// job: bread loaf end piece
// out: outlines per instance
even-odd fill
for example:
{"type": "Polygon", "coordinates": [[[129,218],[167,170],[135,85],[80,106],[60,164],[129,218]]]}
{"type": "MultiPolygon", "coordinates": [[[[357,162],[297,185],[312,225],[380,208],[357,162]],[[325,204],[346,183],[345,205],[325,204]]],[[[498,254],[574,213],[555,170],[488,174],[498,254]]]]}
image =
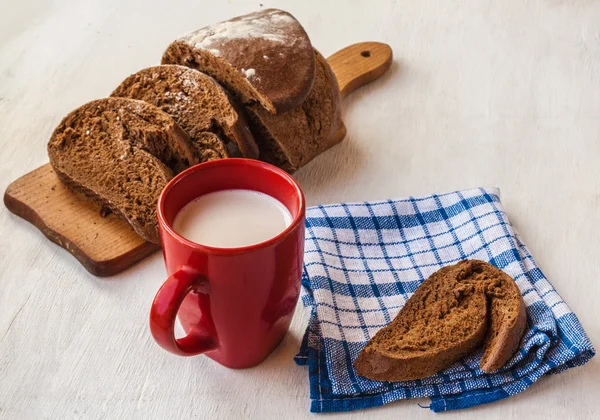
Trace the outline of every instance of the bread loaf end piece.
{"type": "Polygon", "coordinates": [[[265,9],[199,29],[180,38],[169,45],[162,58],[162,64],[180,64],[203,72],[215,78],[245,104],[252,104],[257,102],[269,112],[275,114],[283,113],[293,109],[305,100],[312,86],[315,75],[315,62],[310,39],[298,21],[289,13],[276,9],[265,9]]]}

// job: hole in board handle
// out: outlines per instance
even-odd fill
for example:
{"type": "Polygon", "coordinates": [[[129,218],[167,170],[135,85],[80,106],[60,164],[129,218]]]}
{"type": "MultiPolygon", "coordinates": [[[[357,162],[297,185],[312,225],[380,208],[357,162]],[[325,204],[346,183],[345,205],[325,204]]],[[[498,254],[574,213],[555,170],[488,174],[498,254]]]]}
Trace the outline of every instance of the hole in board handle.
{"type": "Polygon", "coordinates": [[[367,58],[371,56],[371,52],[367,50],[361,52],[361,56],[365,57],[367,58]]]}

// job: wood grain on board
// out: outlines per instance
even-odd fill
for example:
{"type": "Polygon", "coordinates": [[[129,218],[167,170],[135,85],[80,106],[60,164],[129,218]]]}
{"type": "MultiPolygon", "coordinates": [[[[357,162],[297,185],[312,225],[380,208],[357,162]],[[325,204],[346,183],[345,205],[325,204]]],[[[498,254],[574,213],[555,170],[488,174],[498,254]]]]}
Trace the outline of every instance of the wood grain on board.
{"type": "Polygon", "coordinates": [[[82,195],[74,193],[64,186],[54,172],[50,164],[45,164],[15,181],[8,186],[4,196],[5,205],[9,210],[35,225],[39,229],[53,242],[64,248],[78,259],[85,268],[93,274],[100,276],[107,276],[118,273],[159,249],[157,245],[145,241],[130,228],[128,224],[113,214],[103,218],[100,214],[100,206],[82,195]]]}
{"type": "Polygon", "coordinates": [[[327,59],[336,76],[341,93],[342,99],[360,87],[373,81],[380,77],[390,68],[393,58],[391,47],[387,44],[375,42],[365,42],[354,44],[336,52],[327,59]]]}
{"type": "MultiPolygon", "coordinates": [[[[147,242],[137,235],[127,223],[112,214],[105,217],[100,216],[100,206],[69,190],[59,181],[50,164],[46,164],[10,183],[5,193],[4,200],[7,209],[33,224],[53,242],[64,248],[70,253],[91,273],[98,276],[109,276],[119,273],[159,249],[158,246],[147,242]]],[[[388,45],[374,42],[366,42],[352,45],[333,54],[328,60],[338,80],[342,98],[362,86],[380,77],[390,67],[392,60],[392,51],[388,45]]],[[[335,135],[343,138],[347,132],[343,123],[335,135]]]]}

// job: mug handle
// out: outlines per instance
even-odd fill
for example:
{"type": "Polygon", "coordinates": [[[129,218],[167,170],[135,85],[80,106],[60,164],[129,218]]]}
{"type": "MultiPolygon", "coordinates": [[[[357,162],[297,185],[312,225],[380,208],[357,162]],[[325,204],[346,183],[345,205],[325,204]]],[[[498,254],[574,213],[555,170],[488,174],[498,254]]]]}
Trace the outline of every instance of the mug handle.
{"type": "Polygon", "coordinates": [[[190,292],[208,293],[208,283],[205,277],[185,269],[180,269],[167,279],[159,289],[153,301],[150,313],[150,330],[156,342],[165,349],[175,354],[183,356],[195,356],[214,349],[218,346],[215,338],[209,334],[193,329],[187,336],[180,338],[175,338],[175,320],[180,307],[186,295],[190,292]]]}

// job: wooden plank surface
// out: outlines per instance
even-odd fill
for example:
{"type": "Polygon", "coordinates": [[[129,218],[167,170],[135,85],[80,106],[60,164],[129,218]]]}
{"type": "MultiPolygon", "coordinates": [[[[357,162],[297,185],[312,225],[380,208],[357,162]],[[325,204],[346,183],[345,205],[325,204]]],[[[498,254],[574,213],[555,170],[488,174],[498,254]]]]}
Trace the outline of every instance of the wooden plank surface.
{"type": "Polygon", "coordinates": [[[20,178],[8,186],[4,196],[4,202],[8,209],[33,224],[53,242],[64,248],[81,262],[85,268],[93,274],[100,276],[110,276],[127,268],[159,249],[159,247],[144,240],[127,224],[112,213],[102,218],[99,205],[90,201],[82,195],[73,193],[63,185],[54,172],[50,164],[46,164],[20,178]]]}
{"type": "MultiPolygon", "coordinates": [[[[100,206],[87,200],[83,196],[73,193],[63,186],[48,163],[10,183],[4,195],[5,206],[12,212],[33,224],[50,240],[67,250],[91,273],[98,276],[110,276],[125,270],[160,248],[145,241],[135,233],[129,225],[113,214],[102,218],[100,206]]],[[[388,45],[374,42],[367,42],[351,45],[341,50],[328,59],[338,79],[343,97],[360,87],[377,79],[388,70],[392,62],[392,51],[388,45]]],[[[340,140],[346,136],[346,126],[342,123],[335,136],[340,140]]]]}
{"type": "MultiPolygon", "coordinates": [[[[72,109],[91,99],[106,96],[125,77],[143,67],[154,65],[171,39],[194,29],[263,7],[280,7],[298,16],[316,48],[326,56],[355,41],[374,40],[390,44],[395,56],[391,69],[378,80],[347,97],[343,108],[348,137],[294,174],[305,192],[307,205],[395,198],[481,186],[499,186],[506,211],[547,277],[577,315],[596,348],[600,345],[598,258],[600,254],[600,95],[600,2],[587,0],[478,0],[282,1],[128,0],[21,0],[0,2],[0,192],[20,176],[47,162],[46,142],[58,121],[72,109]]],[[[600,393],[600,356],[584,367],[543,378],[526,391],[493,404],[436,415],[416,404],[429,405],[427,398],[395,403],[380,408],[321,416],[309,415],[308,372],[292,362],[308,320],[306,312],[298,307],[289,333],[277,351],[257,368],[238,371],[224,369],[205,357],[179,358],[164,351],[153,342],[148,329],[148,312],[153,297],[166,275],[159,251],[114,277],[100,279],[90,274],[63,249],[50,243],[36,228],[0,206],[0,419],[17,419],[237,419],[388,420],[407,419],[450,420],[599,419],[597,397],[600,393]]]]}

